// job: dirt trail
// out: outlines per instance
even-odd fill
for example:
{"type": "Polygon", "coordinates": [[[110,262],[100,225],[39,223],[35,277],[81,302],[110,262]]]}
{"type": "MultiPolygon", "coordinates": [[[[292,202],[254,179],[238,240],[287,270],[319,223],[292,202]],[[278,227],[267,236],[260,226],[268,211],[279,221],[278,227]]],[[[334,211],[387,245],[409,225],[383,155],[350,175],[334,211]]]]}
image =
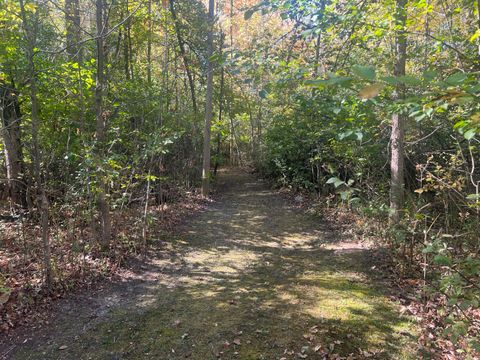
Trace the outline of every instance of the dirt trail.
{"type": "Polygon", "coordinates": [[[371,358],[402,359],[415,358],[415,326],[407,319],[400,316],[395,305],[390,302],[368,270],[369,251],[356,245],[338,246],[349,242],[340,234],[334,233],[320,220],[298,212],[254,176],[237,171],[221,174],[219,181],[220,198],[164,242],[164,247],[143,271],[141,277],[112,287],[91,297],[85,296],[73,302],[65,301],[61,306],[62,313],[47,326],[28,337],[25,343],[5,344],[0,354],[8,350],[7,359],[177,359],[335,359],[337,354],[354,359],[371,358]]]}

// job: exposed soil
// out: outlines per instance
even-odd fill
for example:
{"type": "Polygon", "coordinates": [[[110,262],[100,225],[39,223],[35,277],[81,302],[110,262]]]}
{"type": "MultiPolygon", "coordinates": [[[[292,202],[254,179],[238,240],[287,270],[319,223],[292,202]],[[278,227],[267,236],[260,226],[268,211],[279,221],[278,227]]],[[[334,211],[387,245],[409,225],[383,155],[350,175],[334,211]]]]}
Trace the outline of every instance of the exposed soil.
{"type": "Polygon", "coordinates": [[[390,359],[416,359],[416,329],[412,320],[399,314],[398,307],[387,295],[384,287],[371,270],[371,251],[365,246],[349,239],[347,235],[334,230],[327,221],[308,215],[293,207],[264,183],[253,176],[237,170],[221,173],[218,185],[219,199],[167,237],[158,240],[155,253],[149,262],[118,282],[86,295],[78,294],[58,303],[48,324],[41,324],[0,343],[0,353],[7,359],[288,359],[362,359],[367,358],[390,359]]]}

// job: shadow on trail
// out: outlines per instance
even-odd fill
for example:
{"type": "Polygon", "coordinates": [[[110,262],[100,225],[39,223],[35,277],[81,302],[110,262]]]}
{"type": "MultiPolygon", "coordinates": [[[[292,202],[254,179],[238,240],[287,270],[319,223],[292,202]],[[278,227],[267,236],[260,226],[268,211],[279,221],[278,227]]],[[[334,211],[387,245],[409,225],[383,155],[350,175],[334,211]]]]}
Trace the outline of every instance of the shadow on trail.
{"type": "Polygon", "coordinates": [[[414,326],[405,318],[400,317],[395,307],[383,293],[375,278],[369,271],[369,251],[361,248],[346,251],[325,249],[324,244],[343,242],[341,234],[332,233],[327,224],[294,210],[264,184],[249,175],[238,172],[229,172],[220,177],[222,198],[186,225],[168,241],[170,247],[163,257],[151,265],[152,278],[143,283],[140,291],[135,291],[128,307],[115,306],[107,318],[79,334],[60,336],[47,345],[27,346],[16,353],[18,359],[35,358],[42,353],[49,359],[263,359],[334,358],[338,355],[359,359],[366,357],[388,359],[415,358],[414,326]],[[57,348],[70,337],[69,347],[63,351],[57,348]]]}

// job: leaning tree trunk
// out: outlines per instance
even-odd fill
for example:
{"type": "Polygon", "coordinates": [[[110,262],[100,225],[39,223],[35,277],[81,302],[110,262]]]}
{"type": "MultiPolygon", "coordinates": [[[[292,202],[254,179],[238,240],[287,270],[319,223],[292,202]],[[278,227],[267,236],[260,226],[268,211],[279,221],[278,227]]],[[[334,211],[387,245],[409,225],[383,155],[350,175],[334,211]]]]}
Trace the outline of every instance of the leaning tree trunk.
{"type": "Polygon", "coordinates": [[[208,16],[209,28],[207,42],[207,85],[206,89],[205,112],[204,142],[203,145],[203,159],[202,182],[202,196],[207,197],[209,194],[210,166],[210,146],[211,124],[213,113],[213,63],[211,59],[213,52],[214,13],[214,0],[209,0],[209,11],[208,16]]]}
{"type": "Polygon", "coordinates": [[[104,26],[103,16],[104,0],[96,0],[96,20],[97,36],[96,40],[97,50],[97,65],[96,82],[95,97],[96,119],[96,151],[97,175],[98,179],[97,202],[100,220],[100,242],[103,249],[108,250],[110,244],[111,234],[110,210],[106,195],[107,185],[106,177],[104,173],[102,164],[105,150],[106,132],[106,124],[103,103],[104,89],[106,84],[105,73],[105,69],[104,36],[103,32],[104,26]]]}
{"type": "Polygon", "coordinates": [[[13,212],[15,207],[25,205],[25,193],[22,179],[22,175],[24,166],[21,137],[21,118],[20,105],[18,99],[18,95],[13,87],[0,81],[0,108],[1,130],[4,149],[5,161],[7,176],[7,188],[12,210],[13,212]]]}
{"type": "MultiPolygon", "coordinates": [[[[403,112],[398,112],[392,115],[391,146],[391,178],[390,201],[390,219],[392,224],[397,224],[401,221],[404,205],[405,190],[404,175],[404,140],[406,116],[403,112]]],[[[395,45],[396,61],[394,71],[394,76],[401,76],[405,75],[407,42],[405,29],[407,16],[406,11],[407,0],[397,0],[395,17],[396,33],[395,45]]],[[[394,96],[397,101],[404,99],[405,93],[404,85],[400,84],[396,86],[394,96]]]]}

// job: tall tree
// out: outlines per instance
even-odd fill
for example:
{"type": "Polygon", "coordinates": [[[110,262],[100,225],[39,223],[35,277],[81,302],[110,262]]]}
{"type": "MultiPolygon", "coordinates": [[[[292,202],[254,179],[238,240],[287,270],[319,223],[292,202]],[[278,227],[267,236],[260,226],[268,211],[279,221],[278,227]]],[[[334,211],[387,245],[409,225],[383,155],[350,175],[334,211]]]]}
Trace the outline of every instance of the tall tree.
{"type": "Polygon", "coordinates": [[[207,84],[206,88],[205,111],[204,137],[203,150],[202,184],[202,195],[206,198],[209,194],[210,166],[211,163],[210,152],[211,123],[213,114],[213,63],[211,58],[213,54],[213,40],[215,16],[215,5],[214,0],[209,0],[208,19],[208,24],[209,26],[207,38],[207,84]]]}
{"type": "Polygon", "coordinates": [[[109,247],[111,236],[110,208],[107,199],[107,185],[102,163],[105,155],[106,129],[106,115],[104,112],[104,90],[106,86],[105,67],[104,32],[105,25],[104,20],[104,0],[96,0],[96,27],[97,31],[96,38],[97,57],[96,62],[97,67],[96,71],[95,106],[96,114],[96,156],[98,181],[97,200],[101,226],[101,231],[100,238],[102,246],[105,250],[109,247]]]}
{"type": "Polygon", "coordinates": [[[44,271],[45,283],[49,291],[52,283],[52,274],[50,254],[49,223],[49,207],[45,188],[42,177],[40,144],[39,140],[40,114],[40,103],[38,99],[37,84],[37,77],[34,60],[35,50],[37,46],[38,22],[38,13],[37,9],[33,10],[33,14],[30,14],[31,10],[27,10],[23,0],[19,0],[22,21],[24,34],[25,50],[27,61],[27,68],[31,107],[31,117],[32,155],[34,172],[34,176],[36,184],[37,202],[37,207],[40,211],[41,234],[44,254],[44,271]]]}
{"type": "MultiPolygon", "coordinates": [[[[393,224],[397,224],[401,219],[404,206],[404,193],[405,189],[404,170],[404,143],[406,114],[401,111],[398,111],[392,115],[392,125],[390,142],[391,156],[391,168],[390,211],[391,209],[390,219],[393,224]]],[[[407,0],[397,0],[395,12],[395,57],[394,76],[401,76],[405,75],[407,52],[407,44],[406,25],[407,15],[406,10],[407,0]]],[[[398,102],[405,98],[405,86],[402,84],[398,84],[395,90],[394,97],[398,102]]]]}

